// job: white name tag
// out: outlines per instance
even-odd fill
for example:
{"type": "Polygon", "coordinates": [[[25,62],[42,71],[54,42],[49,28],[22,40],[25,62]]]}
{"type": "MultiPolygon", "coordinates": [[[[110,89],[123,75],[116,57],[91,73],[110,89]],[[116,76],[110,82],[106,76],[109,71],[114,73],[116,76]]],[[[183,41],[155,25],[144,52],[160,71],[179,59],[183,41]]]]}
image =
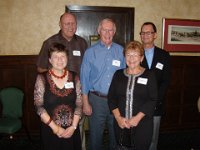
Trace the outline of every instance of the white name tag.
{"type": "Polygon", "coordinates": [[[65,88],[67,89],[74,88],[74,86],[73,82],[68,82],[66,83],[65,84],[65,88]]]}
{"type": "Polygon", "coordinates": [[[76,50],[73,51],[73,56],[81,56],[81,55],[80,51],[76,50]]]}
{"type": "Polygon", "coordinates": [[[158,62],[156,65],[156,68],[160,69],[161,70],[162,70],[164,65],[163,64],[158,62]]]}
{"type": "Polygon", "coordinates": [[[120,67],[120,61],[118,60],[113,60],[112,63],[113,67],[114,66],[120,67]]]}
{"type": "Polygon", "coordinates": [[[148,80],[147,78],[143,78],[139,77],[137,81],[137,83],[146,85],[148,80]]]}

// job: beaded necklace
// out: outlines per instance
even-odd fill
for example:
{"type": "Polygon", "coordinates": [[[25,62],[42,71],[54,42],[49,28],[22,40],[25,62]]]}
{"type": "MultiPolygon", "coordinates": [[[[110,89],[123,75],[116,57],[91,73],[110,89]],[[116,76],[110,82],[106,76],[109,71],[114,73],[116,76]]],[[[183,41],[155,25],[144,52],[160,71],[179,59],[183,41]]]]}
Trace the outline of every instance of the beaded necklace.
{"type": "Polygon", "coordinates": [[[52,69],[50,69],[49,72],[49,74],[53,76],[58,79],[62,79],[67,75],[67,71],[65,69],[63,75],[59,76],[54,73],[52,69]]]}

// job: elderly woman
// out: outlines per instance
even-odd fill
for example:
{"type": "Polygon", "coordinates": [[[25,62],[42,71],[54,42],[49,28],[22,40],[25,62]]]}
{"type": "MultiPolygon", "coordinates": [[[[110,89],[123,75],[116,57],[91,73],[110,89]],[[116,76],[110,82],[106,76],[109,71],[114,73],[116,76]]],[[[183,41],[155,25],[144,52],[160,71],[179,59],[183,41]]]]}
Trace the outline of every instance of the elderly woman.
{"type": "Polygon", "coordinates": [[[75,73],[70,71],[66,69],[68,58],[68,51],[63,44],[55,43],[49,48],[49,62],[51,66],[47,72],[42,74],[38,75],[36,80],[34,92],[34,103],[37,109],[37,113],[40,117],[42,122],[41,129],[41,133],[43,148],[45,150],[81,150],[81,143],[80,132],[78,128],[78,123],[80,119],[82,112],[82,102],[80,90],[80,81],[78,77],[75,73]]]}
{"type": "Polygon", "coordinates": [[[141,43],[137,41],[130,41],[126,46],[124,50],[125,59],[126,59],[127,68],[116,71],[113,77],[108,96],[108,104],[110,109],[114,115],[115,119],[114,126],[116,138],[119,145],[127,147],[130,149],[143,150],[148,150],[151,142],[153,127],[153,114],[157,98],[157,90],[156,79],[154,73],[144,68],[140,65],[144,57],[144,51],[143,47],[141,43]]]}

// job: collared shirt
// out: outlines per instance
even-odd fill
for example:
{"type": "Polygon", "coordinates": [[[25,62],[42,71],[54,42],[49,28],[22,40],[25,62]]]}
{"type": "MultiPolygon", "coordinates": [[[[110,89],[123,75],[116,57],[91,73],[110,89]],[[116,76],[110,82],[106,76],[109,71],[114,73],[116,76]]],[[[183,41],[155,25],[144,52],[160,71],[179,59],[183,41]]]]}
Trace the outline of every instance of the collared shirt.
{"type": "Polygon", "coordinates": [[[85,40],[81,37],[77,35],[74,35],[72,39],[69,41],[64,38],[61,33],[61,31],[58,31],[60,32],[52,36],[43,42],[43,44],[39,54],[37,62],[37,66],[42,68],[46,69],[50,66],[48,58],[48,51],[51,45],[56,42],[60,43],[66,46],[66,50],[67,48],[69,53],[68,60],[68,67],[67,65],[68,70],[73,71],[79,74],[80,72],[80,68],[82,60],[84,53],[87,48],[87,44],[85,40]]]}
{"type": "Polygon", "coordinates": [[[112,79],[113,75],[115,71],[120,69],[125,68],[125,59],[123,53],[123,47],[115,43],[112,43],[111,47],[109,49],[103,44],[100,41],[95,44],[86,50],[81,67],[81,76],[80,74],[82,89],[82,93],[87,95],[89,91],[97,91],[103,94],[107,95],[112,79]]]}
{"type": "Polygon", "coordinates": [[[149,49],[145,49],[145,54],[148,65],[149,69],[151,68],[153,58],[154,52],[154,47],[153,47],[149,49]]]}

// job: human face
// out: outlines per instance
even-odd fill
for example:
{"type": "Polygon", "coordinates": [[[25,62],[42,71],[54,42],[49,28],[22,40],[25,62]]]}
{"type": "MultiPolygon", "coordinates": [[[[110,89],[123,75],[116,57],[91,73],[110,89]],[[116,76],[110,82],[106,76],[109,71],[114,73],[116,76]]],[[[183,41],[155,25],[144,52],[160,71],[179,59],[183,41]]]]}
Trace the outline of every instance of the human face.
{"type": "Polygon", "coordinates": [[[60,21],[60,27],[62,34],[68,41],[72,39],[77,29],[77,23],[75,17],[72,15],[67,13],[63,15],[60,21]]]}
{"type": "Polygon", "coordinates": [[[154,45],[154,41],[157,37],[157,35],[154,31],[152,25],[144,25],[142,28],[140,35],[141,40],[145,48],[147,45],[152,46],[154,45]]]}
{"type": "Polygon", "coordinates": [[[51,63],[52,67],[52,69],[59,71],[62,71],[67,65],[67,57],[65,52],[53,52],[51,55],[50,59],[49,57],[49,62],[51,63]]]}
{"type": "Polygon", "coordinates": [[[109,21],[103,21],[101,27],[100,27],[98,32],[100,36],[100,38],[104,45],[105,44],[106,46],[110,46],[112,43],[112,42],[115,32],[115,30],[113,22],[109,21]]]}
{"type": "Polygon", "coordinates": [[[131,50],[127,50],[125,54],[126,63],[129,69],[134,69],[140,67],[140,63],[141,63],[143,59],[143,55],[142,57],[141,54],[136,50],[129,49],[131,50]]]}

